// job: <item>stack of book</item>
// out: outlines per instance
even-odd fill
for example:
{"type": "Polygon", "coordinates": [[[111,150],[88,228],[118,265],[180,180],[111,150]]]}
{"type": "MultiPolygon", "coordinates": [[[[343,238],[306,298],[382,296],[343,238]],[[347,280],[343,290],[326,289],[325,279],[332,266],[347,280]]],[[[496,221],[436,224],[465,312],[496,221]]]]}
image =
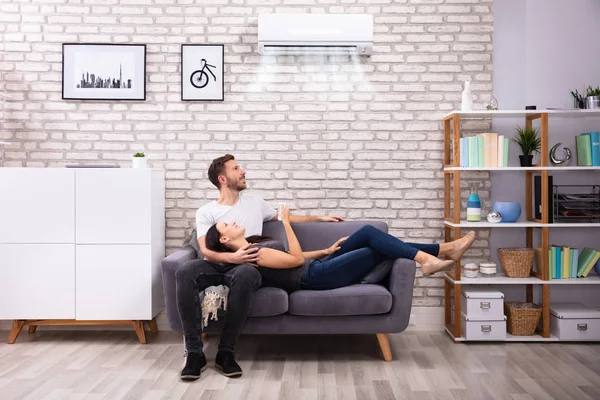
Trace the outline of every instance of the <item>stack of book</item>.
{"type": "Polygon", "coordinates": [[[509,139],[496,133],[483,133],[475,136],[460,138],[460,166],[474,168],[499,167],[508,167],[509,139]]]}
{"type": "MultiPolygon", "coordinates": [[[[549,250],[549,275],[551,279],[572,279],[580,277],[587,277],[597,261],[600,260],[600,252],[590,248],[584,248],[581,252],[577,249],[564,246],[551,246],[549,250]]],[[[536,265],[541,266],[541,248],[535,248],[536,258],[536,265]]]]}
{"type": "Polygon", "coordinates": [[[576,143],[578,163],[579,166],[600,166],[600,136],[599,132],[590,132],[588,133],[584,133],[576,137],[576,143]]]}

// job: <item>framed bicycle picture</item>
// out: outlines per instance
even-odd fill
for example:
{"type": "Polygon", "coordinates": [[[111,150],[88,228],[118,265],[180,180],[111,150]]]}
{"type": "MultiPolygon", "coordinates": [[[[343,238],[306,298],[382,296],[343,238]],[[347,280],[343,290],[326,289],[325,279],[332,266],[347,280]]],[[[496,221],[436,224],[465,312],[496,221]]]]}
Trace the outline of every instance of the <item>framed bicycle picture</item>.
{"type": "Polygon", "coordinates": [[[224,45],[216,44],[183,44],[181,48],[181,91],[181,97],[182,101],[224,101],[224,45]]]}
{"type": "Polygon", "coordinates": [[[62,64],[62,99],[93,100],[146,100],[146,44],[98,44],[76,43],[63,43],[62,64]]]}

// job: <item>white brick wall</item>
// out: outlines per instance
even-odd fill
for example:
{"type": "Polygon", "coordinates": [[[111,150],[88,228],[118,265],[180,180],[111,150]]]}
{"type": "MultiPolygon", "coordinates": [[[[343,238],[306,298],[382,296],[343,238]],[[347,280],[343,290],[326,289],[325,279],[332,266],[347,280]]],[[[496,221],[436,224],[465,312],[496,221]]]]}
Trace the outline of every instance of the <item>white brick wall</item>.
{"type": "MultiPolygon", "coordinates": [[[[251,191],[276,205],[278,200],[287,200],[298,214],[337,214],[353,219],[384,219],[390,226],[390,232],[403,239],[427,242],[442,241],[443,192],[441,116],[459,106],[462,80],[472,79],[476,103],[488,102],[492,87],[492,0],[87,0],[77,4],[67,0],[37,0],[28,5],[18,0],[1,0],[0,5],[1,88],[14,96],[2,106],[5,120],[0,138],[16,142],[6,152],[5,166],[58,167],[75,162],[118,163],[128,168],[133,152],[145,151],[151,166],[167,169],[167,251],[176,250],[192,227],[196,208],[218,195],[205,176],[210,160],[229,151],[247,168],[251,191]],[[257,56],[257,14],[265,12],[330,13],[372,13],[375,21],[374,56],[354,61],[344,57],[326,58],[282,57],[276,60],[257,56]],[[147,43],[147,101],[139,102],[61,100],[61,44],[67,42],[147,43]],[[181,43],[225,43],[225,102],[180,102],[180,47],[181,43]]],[[[418,279],[414,294],[415,306],[441,306],[443,279],[418,279]]],[[[487,235],[484,231],[472,255],[479,258],[487,252],[487,235]]],[[[489,199],[489,189],[482,190],[482,199],[489,199]]]]}

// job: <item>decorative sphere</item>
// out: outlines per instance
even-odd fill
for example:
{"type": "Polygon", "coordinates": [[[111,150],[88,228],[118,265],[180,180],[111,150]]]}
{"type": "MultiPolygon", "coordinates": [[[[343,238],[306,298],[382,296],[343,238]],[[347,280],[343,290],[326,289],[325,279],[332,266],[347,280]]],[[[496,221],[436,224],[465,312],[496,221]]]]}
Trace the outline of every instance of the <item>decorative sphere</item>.
{"type": "Polygon", "coordinates": [[[521,208],[519,202],[495,202],[492,207],[492,211],[495,211],[500,213],[502,217],[502,223],[508,223],[515,222],[519,219],[521,212],[521,208]]]}
{"type": "Polygon", "coordinates": [[[502,215],[497,211],[492,211],[487,214],[487,221],[491,223],[497,223],[502,221],[502,215]]]}

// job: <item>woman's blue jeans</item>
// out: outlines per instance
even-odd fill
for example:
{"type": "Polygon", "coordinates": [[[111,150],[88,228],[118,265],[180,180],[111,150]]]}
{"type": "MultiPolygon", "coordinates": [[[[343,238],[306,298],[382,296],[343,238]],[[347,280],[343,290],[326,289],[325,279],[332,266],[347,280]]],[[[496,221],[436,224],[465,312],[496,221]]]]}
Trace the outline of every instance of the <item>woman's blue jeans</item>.
{"type": "Polygon", "coordinates": [[[402,258],[413,259],[419,250],[435,256],[439,255],[439,244],[428,244],[406,243],[370,225],[366,225],[351,235],[341,246],[340,250],[324,261],[317,260],[310,264],[309,268],[304,275],[301,282],[302,289],[315,290],[327,290],[351,285],[357,283],[378,264],[385,259],[393,259],[402,258]]]}

